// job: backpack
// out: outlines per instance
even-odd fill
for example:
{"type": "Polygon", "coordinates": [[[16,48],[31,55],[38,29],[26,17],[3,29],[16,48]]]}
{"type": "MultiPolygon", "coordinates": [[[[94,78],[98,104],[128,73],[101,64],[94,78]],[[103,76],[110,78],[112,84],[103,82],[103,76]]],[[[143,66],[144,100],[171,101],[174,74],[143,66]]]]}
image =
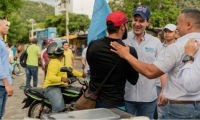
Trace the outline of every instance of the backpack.
{"type": "Polygon", "coordinates": [[[29,47],[29,45],[23,53],[22,51],[22,54],[20,56],[20,65],[25,68],[26,66],[26,61],[28,57],[27,48],[29,47]]]}

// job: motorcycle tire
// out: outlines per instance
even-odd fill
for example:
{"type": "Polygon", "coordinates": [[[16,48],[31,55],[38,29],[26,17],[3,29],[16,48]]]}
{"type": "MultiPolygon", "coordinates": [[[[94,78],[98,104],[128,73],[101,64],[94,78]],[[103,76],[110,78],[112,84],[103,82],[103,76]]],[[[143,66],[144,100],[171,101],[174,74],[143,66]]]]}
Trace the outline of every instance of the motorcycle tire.
{"type": "Polygon", "coordinates": [[[34,101],[29,108],[28,113],[28,117],[35,118],[36,118],[40,119],[41,116],[45,114],[46,114],[50,113],[51,109],[51,106],[46,104],[45,105],[41,114],[41,115],[39,115],[40,109],[40,108],[42,104],[40,101],[34,101]],[[36,115],[35,113],[36,111],[36,115]]]}
{"type": "Polygon", "coordinates": [[[21,66],[19,64],[15,64],[13,69],[13,73],[18,76],[21,76],[25,74],[25,69],[21,66]]]}

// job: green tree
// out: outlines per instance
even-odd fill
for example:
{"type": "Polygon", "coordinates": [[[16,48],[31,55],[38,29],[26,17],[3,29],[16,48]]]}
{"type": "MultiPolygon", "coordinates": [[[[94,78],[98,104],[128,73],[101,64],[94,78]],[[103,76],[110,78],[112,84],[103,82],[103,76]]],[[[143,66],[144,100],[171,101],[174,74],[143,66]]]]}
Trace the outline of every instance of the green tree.
{"type": "Polygon", "coordinates": [[[11,24],[10,23],[8,37],[8,42],[15,43],[27,43],[29,40],[28,35],[28,31],[29,27],[27,23],[23,21],[19,15],[15,13],[14,13],[10,15],[9,20],[11,24]]]}
{"type": "Polygon", "coordinates": [[[200,1],[198,0],[176,0],[177,4],[177,8],[181,9],[182,10],[186,8],[200,8],[200,1]]]}
{"type": "Polygon", "coordinates": [[[176,21],[177,17],[180,12],[181,11],[177,8],[177,4],[175,0],[112,0],[109,4],[110,8],[114,11],[121,11],[125,12],[128,16],[130,18],[132,18],[133,11],[136,6],[140,5],[144,5],[148,6],[151,11],[151,19],[150,17],[151,23],[148,28],[149,29],[151,30],[156,27],[162,28],[164,26],[169,23],[176,23],[176,21]]]}
{"type": "MultiPolygon", "coordinates": [[[[84,32],[88,30],[90,22],[90,20],[88,16],[83,14],[81,14],[69,13],[69,22],[68,27],[70,35],[71,34],[76,33],[80,33],[82,31],[84,32]]],[[[47,17],[45,23],[45,27],[55,27],[57,28],[57,32],[58,36],[62,36],[66,35],[66,15],[64,14],[56,16],[51,16],[47,17]]]]}
{"type": "Polygon", "coordinates": [[[55,12],[54,7],[45,3],[40,2],[26,1],[24,6],[22,8],[18,9],[17,13],[18,13],[23,20],[30,19],[34,19],[36,23],[44,22],[46,18],[46,17],[54,15],[55,12]]]}
{"type": "Polygon", "coordinates": [[[54,15],[54,7],[44,3],[40,2],[34,2],[27,0],[0,0],[0,17],[6,17],[11,24],[9,27],[10,27],[8,35],[8,42],[17,43],[25,43],[29,42],[29,32],[27,31],[31,30],[31,23],[29,22],[27,22],[27,20],[32,18],[33,19],[36,21],[36,26],[33,27],[36,28],[34,27],[44,28],[44,22],[47,16],[52,15],[54,15]]]}
{"type": "Polygon", "coordinates": [[[20,17],[17,15],[12,13],[16,12],[16,10],[24,5],[24,0],[1,0],[0,5],[0,17],[4,17],[11,22],[10,31],[11,31],[9,35],[8,36],[7,41],[10,42],[15,43],[22,38],[23,32],[22,33],[23,29],[24,28],[20,28],[23,27],[20,22],[20,17]],[[15,20],[12,20],[13,16],[15,20]]]}
{"type": "Polygon", "coordinates": [[[10,18],[8,18],[11,13],[14,12],[24,5],[24,0],[1,0],[0,5],[1,16],[5,17],[9,19],[10,18]]]}

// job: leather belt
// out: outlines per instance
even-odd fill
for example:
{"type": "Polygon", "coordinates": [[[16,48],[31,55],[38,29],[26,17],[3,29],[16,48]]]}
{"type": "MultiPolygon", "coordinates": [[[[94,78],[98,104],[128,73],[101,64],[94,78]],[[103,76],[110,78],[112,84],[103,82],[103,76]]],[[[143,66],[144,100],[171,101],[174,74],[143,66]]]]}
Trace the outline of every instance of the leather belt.
{"type": "Polygon", "coordinates": [[[196,103],[200,103],[200,101],[178,101],[169,100],[169,103],[172,104],[194,104],[196,102],[196,103]]]}

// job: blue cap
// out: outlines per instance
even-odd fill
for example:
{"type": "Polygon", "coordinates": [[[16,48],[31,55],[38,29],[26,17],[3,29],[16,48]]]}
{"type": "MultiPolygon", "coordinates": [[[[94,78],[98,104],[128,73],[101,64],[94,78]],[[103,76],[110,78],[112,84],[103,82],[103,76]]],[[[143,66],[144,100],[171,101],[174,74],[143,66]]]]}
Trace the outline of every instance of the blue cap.
{"type": "Polygon", "coordinates": [[[134,11],[133,16],[137,14],[142,15],[140,16],[144,19],[149,19],[150,17],[150,9],[147,7],[143,5],[136,7],[136,9],[134,11]]]}

